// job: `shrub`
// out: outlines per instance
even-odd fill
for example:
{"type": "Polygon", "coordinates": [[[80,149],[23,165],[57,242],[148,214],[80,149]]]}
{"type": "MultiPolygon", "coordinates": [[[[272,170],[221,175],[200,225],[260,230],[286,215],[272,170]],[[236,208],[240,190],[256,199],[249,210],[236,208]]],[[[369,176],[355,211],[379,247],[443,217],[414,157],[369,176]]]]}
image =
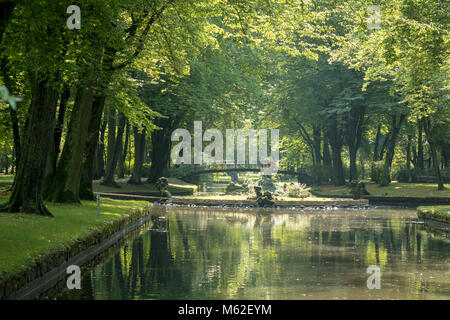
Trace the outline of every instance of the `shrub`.
{"type": "Polygon", "coordinates": [[[385,175],[384,168],[384,162],[382,161],[376,161],[378,162],[373,162],[371,166],[371,180],[381,186],[386,186],[391,182],[389,177],[385,175]]]}
{"type": "Polygon", "coordinates": [[[276,188],[276,186],[272,178],[263,176],[261,180],[258,183],[258,185],[262,187],[263,191],[266,191],[275,192],[276,188]]]}
{"type": "MultiPolygon", "coordinates": [[[[410,173],[412,178],[412,182],[416,182],[418,176],[436,176],[436,172],[433,168],[429,169],[425,169],[413,168],[410,171],[410,173]]],[[[394,179],[395,179],[400,182],[409,182],[409,174],[407,169],[403,167],[400,168],[394,171],[393,175],[394,179]]],[[[441,175],[444,182],[445,183],[449,183],[450,181],[450,169],[446,168],[445,169],[441,169],[441,175]]]]}
{"type": "Polygon", "coordinates": [[[384,165],[382,161],[376,161],[378,162],[373,162],[371,165],[371,180],[376,183],[380,183],[381,179],[384,174],[384,165]]]}
{"type": "Polygon", "coordinates": [[[287,184],[285,187],[285,195],[289,197],[300,198],[307,198],[311,196],[310,189],[305,184],[295,183],[290,183],[292,184],[287,184]]]}
{"type": "Polygon", "coordinates": [[[150,175],[151,164],[149,163],[144,163],[142,166],[142,168],[141,173],[142,177],[148,178],[150,175]]]}
{"type": "Polygon", "coordinates": [[[393,178],[398,181],[400,182],[412,182],[412,181],[416,181],[416,171],[412,169],[408,170],[407,168],[400,168],[393,173],[393,178]],[[411,181],[410,180],[410,176],[411,177],[411,181]]]}

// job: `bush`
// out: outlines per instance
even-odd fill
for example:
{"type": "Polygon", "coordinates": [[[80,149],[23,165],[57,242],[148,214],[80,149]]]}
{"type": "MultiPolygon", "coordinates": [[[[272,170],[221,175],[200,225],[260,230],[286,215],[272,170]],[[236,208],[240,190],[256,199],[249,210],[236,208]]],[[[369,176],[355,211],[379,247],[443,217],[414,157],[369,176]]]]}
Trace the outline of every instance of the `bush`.
{"type": "MultiPolygon", "coordinates": [[[[427,169],[411,168],[410,172],[412,179],[411,183],[412,182],[416,182],[418,176],[436,176],[436,173],[434,169],[427,169]]],[[[400,182],[409,182],[409,174],[407,169],[403,167],[400,168],[394,171],[393,175],[394,179],[400,182]]],[[[447,169],[441,169],[441,175],[444,182],[445,183],[449,183],[450,181],[450,169],[446,168],[447,169]]]]}
{"type": "Polygon", "coordinates": [[[262,187],[263,191],[266,191],[275,192],[276,188],[276,186],[272,178],[263,176],[261,180],[258,183],[258,185],[262,187]]]}
{"type": "Polygon", "coordinates": [[[306,171],[310,174],[312,182],[315,183],[320,179],[320,181],[325,182],[326,182],[330,181],[333,175],[333,170],[332,166],[308,166],[306,171]]]}
{"type": "Polygon", "coordinates": [[[141,173],[142,177],[148,178],[150,175],[151,164],[149,163],[144,163],[142,167],[142,169],[141,173]]]}
{"type": "Polygon", "coordinates": [[[389,177],[385,175],[384,168],[384,162],[382,161],[376,161],[378,162],[373,162],[371,166],[371,180],[381,186],[385,186],[389,184],[391,182],[390,181],[389,177]]]}
{"type": "Polygon", "coordinates": [[[393,173],[393,178],[398,181],[401,182],[408,182],[416,181],[416,171],[412,169],[408,170],[407,168],[400,168],[393,173]],[[410,181],[410,176],[412,180],[410,181]]]}
{"type": "Polygon", "coordinates": [[[311,196],[310,189],[304,184],[296,183],[293,183],[285,185],[285,195],[289,197],[298,198],[307,198],[311,196]]]}
{"type": "Polygon", "coordinates": [[[377,162],[373,162],[371,165],[371,170],[370,177],[371,175],[371,180],[376,183],[380,183],[381,179],[381,177],[384,173],[383,161],[377,161],[377,162]]]}

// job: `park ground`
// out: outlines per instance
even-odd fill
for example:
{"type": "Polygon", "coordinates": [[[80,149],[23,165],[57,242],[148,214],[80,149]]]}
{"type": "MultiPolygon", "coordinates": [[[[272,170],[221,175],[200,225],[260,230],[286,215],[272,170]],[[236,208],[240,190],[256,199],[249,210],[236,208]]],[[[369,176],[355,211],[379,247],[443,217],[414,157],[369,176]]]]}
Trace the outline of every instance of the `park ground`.
{"type": "MultiPolygon", "coordinates": [[[[67,248],[76,241],[99,231],[118,220],[127,218],[137,210],[149,206],[147,201],[123,201],[101,198],[100,212],[98,216],[96,201],[82,201],[81,205],[48,203],[48,208],[53,214],[54,218],[45,217],[40,215],[20,214],[0,213],[0,281],[14,273],[18,273],[28,268],[51,251],[67,248]]],[[[0,202],[7,201],[7,196],[0,196],[0,202]]]]}
{"type": "Polygon", "coordinates": [[[423,207],[418,207],[418,216],[423,219],[427,219],[445,223],[450,224],[450,206],[421,206],[423,207]]]}
{"type": "MultiPolygon", "coordinates": [[[[445,190],[437,190],[437,184],[433,183],[402,183],[394,182],[386,186],[381,187],[374,183],[365,183],[366,189],[370,194],[371,196],[380,197],[408,197],[431,198],[450,198],[450,184],[445,184],[445,190]]],[[[329,197],[350,196],[350,189],[346,186],[322,185],[313,188],[313,193],[319,196],[329,197]]]]}
{"type": "MultiPolygon", "coordinates": [[[[54,216],[54,218],[35,215],[0,213],[0,274],[0,281],[4,278],[27,268],[50,251],[60,248],[66,248],[76,241],[98,231],[117,220],[125,218],[137,210],[149,206],[147,201],[127,201],[102,198],[100,214],[98,216],[96,201],[82,201],[81,205],[73,204],[46,203],[48,207],[54,216]]],[[[437,185],[432,183],[393,183],[386,187],[380,187],[371,183],[365,184],[370,195],[382,197],[450,197],[450,186],[446,184],[446,189],[442,191],[437,191],[437,185]]],[[[127,184],[125,180],[118,180],[119,188],[103,186],[98,182],[93,183],[96,192],[107,192],[135,194],[153,193],[157,191],[154,185],[146,183],[137,186],[127,184]]],[[[313,188],[315,196],[302,200],[318,200],[332,197],[349,196],[349,188],[344,186],[340,187],[328,185],[323,185],[313,188]]],[[[438,217],[446,222],[450,222],[450,206],[435,206],[431,207],[419,207],[418,211],[421,217],[438,217]]],[[[195,191],[197,187],[177,179],[169,179],[170,184],[169,191],[183,193],[187,190],[195,191]]],[[[2,175],[0,179],[0,203],[8,200],[8,188],[12,182],[13,176],[2,175]]],[[[189,197],[202,198],[232,199],[241,200],[248,197],[245,195],[222,195],[204,196],[193,195],[189,197]]],[[[287,200],[292,199],[283,197],[278,200],[287,200]]]]}

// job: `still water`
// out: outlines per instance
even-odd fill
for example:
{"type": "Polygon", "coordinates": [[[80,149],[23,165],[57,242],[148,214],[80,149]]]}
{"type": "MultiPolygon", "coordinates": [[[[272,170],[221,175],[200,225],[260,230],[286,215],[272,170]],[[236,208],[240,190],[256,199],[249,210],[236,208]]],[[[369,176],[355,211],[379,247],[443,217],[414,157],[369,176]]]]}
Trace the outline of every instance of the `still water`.
{"type": "Polygon", "coordinates": [[[82,290],[64,290],[58,299],[450,299],[450,240],[447,235],[438,235],[426,231],[424,226],[417,223],[415,210],[383,209],[357,210],[263,210],[187,208],[158,206],[152,209],[152,221],[140,229],[136,235],[89,272],[85,272],[82,278],[82,290]],[[367,268],[370,264],[381,268],[381,289],[367,289],[367,268]]]}

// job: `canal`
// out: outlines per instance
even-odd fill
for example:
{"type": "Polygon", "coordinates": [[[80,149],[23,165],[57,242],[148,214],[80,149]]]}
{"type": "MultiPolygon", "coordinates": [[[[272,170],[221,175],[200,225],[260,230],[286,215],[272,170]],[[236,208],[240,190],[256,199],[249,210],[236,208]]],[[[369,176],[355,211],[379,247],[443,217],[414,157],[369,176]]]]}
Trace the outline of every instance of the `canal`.
{"type": "Polygon", "coordinates": [[[96,266],[82,275],[81,290],[63,290],[56,299],[450,299],[450,241],[445,234],[441,235],[429,232],[417,220],[415,211],[408,209],[323,210],[215,209],[154,206],[152,210],[152,219],[122,246],[114,251],[96,266]],[[368,266],[380,267],[381,289],[367,289],[368,266]]]}

